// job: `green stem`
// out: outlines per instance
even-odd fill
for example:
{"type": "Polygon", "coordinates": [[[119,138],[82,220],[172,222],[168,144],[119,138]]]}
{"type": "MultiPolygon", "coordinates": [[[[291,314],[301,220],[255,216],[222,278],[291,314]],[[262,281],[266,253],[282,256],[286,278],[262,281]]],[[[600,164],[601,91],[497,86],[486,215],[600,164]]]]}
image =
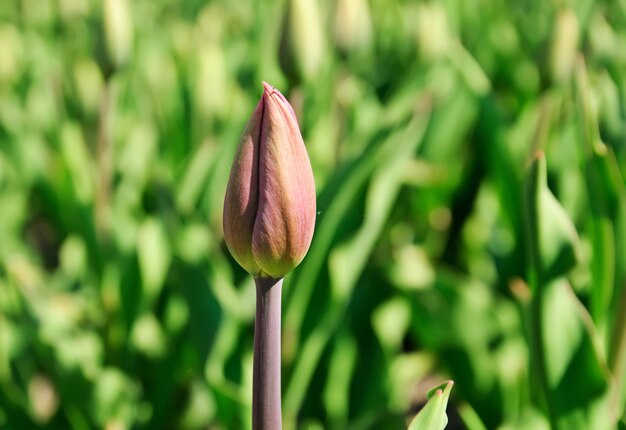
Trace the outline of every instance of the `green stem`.
{"type": "Polygon", "coordinates": [[[264,278],[255,278],[257,294],[256,299],[256,309],[254,343],[253,374],[252,430],[278,430],[282,429],[281,414],[281,301],[282,279],[264,278]]]}

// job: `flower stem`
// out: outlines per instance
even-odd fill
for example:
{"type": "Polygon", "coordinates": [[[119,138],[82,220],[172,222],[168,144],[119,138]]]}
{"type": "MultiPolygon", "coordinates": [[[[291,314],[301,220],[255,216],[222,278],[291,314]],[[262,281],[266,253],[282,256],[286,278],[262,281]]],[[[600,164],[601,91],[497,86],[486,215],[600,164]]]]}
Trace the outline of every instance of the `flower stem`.
{"type": "Polygon", "coordinates": [[[282,279],[264,278],[255,278],[256,288],[256,309],[254,342],[252,424],[253,430],[278,430],[282,429],[281,418],[281,301],[282,279]]]}

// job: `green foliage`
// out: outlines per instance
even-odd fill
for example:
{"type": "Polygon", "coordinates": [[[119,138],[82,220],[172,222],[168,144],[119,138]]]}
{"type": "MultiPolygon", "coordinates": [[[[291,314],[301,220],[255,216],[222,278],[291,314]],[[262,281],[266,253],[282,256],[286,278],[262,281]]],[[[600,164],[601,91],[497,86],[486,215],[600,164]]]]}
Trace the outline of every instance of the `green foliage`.
{"type": "Polygon", "coordinates": [[[250,429],[254,284],[228,254],[221,233],[223,197],[236,145],[266,81],[280,89],[295,107],[315,173],[319,208],[312,247],[301,265],[285,279],[283,321],[283,412],[285,429],[405,429],[414,410],[441,420],[447,403],[448,429],[624,429],[626,421],[626,151],[625,2],[555,2],[372,0],[167,1],[163,0],[0,0],[0,429],[250,429]],[[427,401],[423,387],[448,378],[456,383],[449,401],[450,384],[427,401]]]}
{"type": "Polygon", "coordinates": [[[448,422],[446,414],[446,408],[453,383],[449,381],[429,391],[428,396],[428,402],[424,407],[415,417],[411,422],[408,429],[411,430],[443,430],[446,426],[448,422]]]}
{"type": "Polygon", "coordinates": [[[545,397],[549,416],[554,428],[587,428],[610,429],[614,423],[610,413],[609,376],[598,335],[587,311],[576,297],[564,275],[575,267],[579,259],[579,239],[570,218],[547,187],[546,158],[540,152],[529,169],[526,192],[526,212],[528,249],[530,254],[529,278],[533,287],[531,302],[531,337],[534,347],[532,351],[538,379],[542,384],[542,393],[545,397]]]}

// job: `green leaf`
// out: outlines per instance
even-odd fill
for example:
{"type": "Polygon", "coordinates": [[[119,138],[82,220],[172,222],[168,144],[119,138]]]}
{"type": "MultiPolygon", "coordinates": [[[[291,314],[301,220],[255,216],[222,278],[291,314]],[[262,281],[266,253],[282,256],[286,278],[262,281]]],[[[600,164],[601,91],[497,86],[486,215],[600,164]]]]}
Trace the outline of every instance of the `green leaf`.
{"type": "MultiPolygon", "coordinates": [[[[367,189],[366,206],[363,224],[351,238],[337,246],[331,251],[328,259],[332,295],[330,308],[324,317],[323,323],[317,326],[315,330],[302,346],[293,374],[288,384],[283,409],[286,416],[291,417],[295,416],[302,403],[316,366],[327,342],[337,328],[344,313],[350,297],[384,226],[402,185],[402,172],[408,157],[422,141],[422,137],[428,123],[429,111],[413,118],[406,127],[391,134],[381,145],[378,159],[363,158],[358,160],[341,190],[335,197],[329,206],[328,213],[338,211],[337,215],[349,210],[351,201],[356,195],[359,183],[367,178],[366,174],[371,175],[371,183],[367,189]],[[343,194],[348,191],[355,192],[352,196],[343,194]],[[345,184],[354,181],[349,188],[345,184]],[[382,161],[378,167],[376,161],[382,161]]],[[[322,257],[324,249],[317,248],[331,245],[339,218],[332,217],[324,219],[316,233],[317,237],[314,241],[302,271],[312,270],[314,264],[324,264],[321,260],[315,261],[314,258],[322,257]],[[329,242],[320,244],[324,239],[329,242]]],[[[292,329],[292,333],[299,333],[292,328],[301,326],[306,304],[303,300],[308,300],[303,289],[312,288],[315,277],[304,277],[298,287],[298,295],[290,302],[286,313],[285,326],[292,329]],[[301,309],[301,314],[294,313],[294,309],[301,309]]],[[[319,273],[319,265],[315,270],[319,273]]]]}
{"type": "Polygon", "coordinates": [[[544,414],[532,407],[528,407],[521,411],[514,421],[507,425],[503,426],[503,428],[520,430],[550,430],[550,425],[544,414]]]}
{"type": "Polygon", "coordinates": [[[71,177],[73,189],[78,200],[82,203],[89,203],[93,200],[94,191],[93,164],[78,125],[72,122],[67,122],[62,125],[60,133],[61,151],[63,158],[71,177]]]}
{"type": "Polygon", "coordinates": [[[215,157],[215,147],[207,142],[198,147],[196,151],[190,159],[188,165],[177,190],[176,199],[176,203],[181,212],[188,213],[193,210],[202,192],[210,172],[207,166],[210,166],[215,157]]]}
{"type": "Polygon", "coordinates": [[[108,422],[116,419],[124,423],[132,423],[135,419],[141,392],[139,385],[129,375],[114,367],[107,367],[100,372],[94,384],[93,401],[93,405],[94,415],[98,424],[103,426],[108,422]]]}
{"type": "Polygon", "coordinates": [[[354,339],[345,332],[340,334],[330,356],[328,378],[323,395],[324,406],[329,416],[335,420],[345,424],[349,416],[350,389],[356,363],[358,359],[358,347],[354,339]]]}
{"type": "Polygon", "coordinates": [[[545,367],[548,392],[548,401],[560,428],[575,429],[611,429],[611,415],[609,411],[609,399],[608,372],[601,354],[600,341],[594,329],[590,315],[579,301],[566,281],[561,280],[543,286],[541,291],[542,309],[541,313],[542,325],[543,358],[545,367]]]}
{"type": "Polygon", "coordinates": [[[526,225],[532,264],[535,275],[541,283],[554,279],[566,273],[577,265],[580,260],[580,242],[575,228],[569,216],[549,189],[547,185],[547,173],[546,160],[543,153],[539,153],[533,161],[528,173],[526,185],[526,225]]]}
{"type": "Polygon", "coordinates": [[[446,413],[446,409],[450,393],[453,385],[453,381],[448,381],[430,390],[428,394],[428,402],[424,407],[415,417],[409,425],[408,430],[444,430],[448,422],[446,413]]]}
{"type": "Polygon", "coordinates": [[[166,278],[169,268],[171,260],[171,252],[169,243],[163,225],[157,220],[149,217],[143,224],[139,230],[137,248],[139,264],[144,292],[147,303],[152,303],[159,295],[166,278]]]}
{"type": "Polygon", "coordinates": [[[541,395],[545,397],[547,409],[553,428],[582,429],[610,429],[610,416],[608,408],[608,372],[601,353],[600,343],[590,316],[562,276],[575,266],[579,258],[579,245],[577,233],[567,214],[547,187],[546,159],[540,152],[534,159],[529,171],[526,186],[526,226],[531,259],[530,282],[533,288],[531,311],[532,337],[531,352],[541,385],[541,395]]]}

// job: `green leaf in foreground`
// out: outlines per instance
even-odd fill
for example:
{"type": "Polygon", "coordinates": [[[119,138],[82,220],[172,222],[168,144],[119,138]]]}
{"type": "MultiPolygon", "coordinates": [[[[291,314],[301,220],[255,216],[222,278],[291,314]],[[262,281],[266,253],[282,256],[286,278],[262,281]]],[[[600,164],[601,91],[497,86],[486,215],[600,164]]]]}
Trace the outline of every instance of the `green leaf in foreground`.
{"type": "Polygon", "coordinates": [[[446,409],[450,393],[453,385],[453,381],[448,381],[430,390],[428,394],[428,402],[420,411],[410,423],[408,430],[443,430],[446,426],[448,422],[446,413],[446,409]]]}

